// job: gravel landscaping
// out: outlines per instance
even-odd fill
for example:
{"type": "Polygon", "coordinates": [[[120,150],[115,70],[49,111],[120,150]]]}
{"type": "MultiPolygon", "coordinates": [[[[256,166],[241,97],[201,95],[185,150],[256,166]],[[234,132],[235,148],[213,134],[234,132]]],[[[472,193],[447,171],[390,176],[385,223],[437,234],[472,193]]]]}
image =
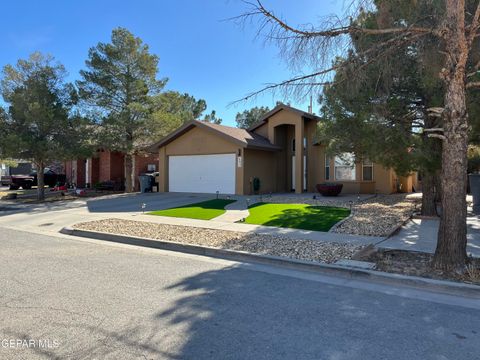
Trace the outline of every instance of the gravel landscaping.
{"type": "Polygon", "coordinates": [[[360,203],[354,205],[352,215],[333,230],[333,232],[372,236],[387,236],[398,227],[411,217],[415,209],[415,200],[407,200],[407,194],[393,194],[391,195],[380,195],[360,203]]]}
{"type": "Polygon", "coordinates": [[[374,195],[369,196],[361,195],[359,200],[355,195],[347,195],[336,197],[325,197],[319,194],[297,195],[282,194],[263,197],[262,202],[277,203],[308,204],[322,206],[332,206],[350,208],[350,201],[352,201],[352,214],[340,224],[334,227],[331,231],[337,233],[371,236],[387,236],[398,227],[411,217],[415,209],[415,203],[421,202],[421,198],[409,196],[408,194],[374,195]],[[313,200],[313,195],[317,198],[313,200]]]}
{"type": "Polygon", "coordinates": [[[327,263],[332,263],[340,259],[349,259],[364,246],[321,242],[310,240],[300,240],[284,237],[260,234],[208,229],[183,226],[168,225],[155,223],[118,219],[107,219],[76,224],[74,228],[79,229],[134,236],[167,241],[205,246],[224,249],[244,251],[259,254],[264,254],[283,257],[327,263]]]}

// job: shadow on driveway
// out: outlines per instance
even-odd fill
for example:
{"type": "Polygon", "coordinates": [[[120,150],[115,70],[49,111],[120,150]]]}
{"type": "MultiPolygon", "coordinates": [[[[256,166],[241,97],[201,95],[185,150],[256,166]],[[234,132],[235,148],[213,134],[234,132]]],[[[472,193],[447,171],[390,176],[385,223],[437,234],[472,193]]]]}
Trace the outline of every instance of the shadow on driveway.
{"type": "Polygon", "coordinates": [[[0,201],[0,217],[20,213],[30,213],[33,215],[40,213],[60,211],[86,207],[89,213],[120,212],[118,213],[149,211],[166,209],[171,207],[182,206],[201,201],[212,199],[216,195],[206,194],[191,194],[169,193],[132,193],[130,194],[108,195],[95,198],[79,198],[76,200],[70,200],[40,203],[27,204],[17,203],[10,201],[0,201]],[[145,204],[145,208],[141,209],[143,204],[145,204]]]}

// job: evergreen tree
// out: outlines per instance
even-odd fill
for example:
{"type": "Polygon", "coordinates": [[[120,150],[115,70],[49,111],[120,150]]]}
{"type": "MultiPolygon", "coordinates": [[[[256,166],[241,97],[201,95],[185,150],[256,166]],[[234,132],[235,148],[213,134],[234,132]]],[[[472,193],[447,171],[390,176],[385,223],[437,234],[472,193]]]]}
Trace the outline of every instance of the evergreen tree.
{"type": "Polygon", "coordinates": [[[142,40],[123,28],[117,28],[112,31],[111,43],[99,43],[94,47],[90,49],[86,63],[87,69],[80,72],[81,80],[77,81],[80,96],[86,106],[92,106],[98,110],[101,117],[100,138],[103,145],[111,150],[121,151],[125,154],[124,163],[126,180],[125,187],[127,192],[133,191],[134,177],[133,156],[144,149],[151,130],[152,96],[159,94],[167,81],[157,79],[158,65],[158,57],[150,53],[147,45],[142,40]]]}
{"type": "Polygon", "coordinates": [[[61,64],[54,62],[54,58],[37,52],[33,54],[27,59],[18,61],[14,66],[10,65],[4,66],[0,86],[3,97],[8,106],[8,111],[0,111],[0,149],[2,157],[20,158],[32,161],[36,168],[38,186],[37,199],[44,200],[44,179],[43,174],[46,165],[52,161],[66,159],[88,152],[86,125],[89,124],[74,111],[77,96],[73,85],[65,82],[66,72],[61,64]]]}
{"type": "Polygon", "coordinates": [[[237,127],[245,129],[249,128],[261,119],[270,109],[267,107],[262,106],[260,107],[254,107],[248,110],[244,110],[243,112],[238,112],[236,116],[236,123],[237,127]]]}

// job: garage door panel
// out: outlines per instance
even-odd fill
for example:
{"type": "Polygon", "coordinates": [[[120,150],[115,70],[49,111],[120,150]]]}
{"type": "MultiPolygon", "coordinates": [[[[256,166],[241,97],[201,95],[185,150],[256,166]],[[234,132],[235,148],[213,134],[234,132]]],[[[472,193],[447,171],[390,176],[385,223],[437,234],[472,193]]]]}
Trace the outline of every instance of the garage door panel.
{"type": "Polygon", "coordinates": [[[225,194],[235,194],[235,154],[216,154],[214,155],[199,155],[177,156],[169,156],[169,191],[174,192],[193,192],[214,193],[218,191],[225,194]]]}

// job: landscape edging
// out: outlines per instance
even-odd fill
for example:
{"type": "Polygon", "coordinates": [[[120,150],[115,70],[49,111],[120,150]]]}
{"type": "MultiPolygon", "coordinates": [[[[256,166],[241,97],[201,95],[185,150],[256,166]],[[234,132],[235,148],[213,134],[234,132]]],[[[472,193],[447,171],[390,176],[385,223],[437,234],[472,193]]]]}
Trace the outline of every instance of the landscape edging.
{"type": "Polygon", "coordinates": [[[255,254],[242,251],[222,249],[182,243],[109,233],[64,227],[59,232],[63,234],[93,239],[159,249],[212,257],[235,261],[247,262],[278,266],[301,271],[310,271],[328,275],[335,275],[350,279],[367,280],[382,284],[407,286],[429,291],[439,292],[445,294],[466,296],[480,299],[480,286],[470,284],[411,276],[349,267],[345,266],[293,259],[269,255],[255,254]]]}

